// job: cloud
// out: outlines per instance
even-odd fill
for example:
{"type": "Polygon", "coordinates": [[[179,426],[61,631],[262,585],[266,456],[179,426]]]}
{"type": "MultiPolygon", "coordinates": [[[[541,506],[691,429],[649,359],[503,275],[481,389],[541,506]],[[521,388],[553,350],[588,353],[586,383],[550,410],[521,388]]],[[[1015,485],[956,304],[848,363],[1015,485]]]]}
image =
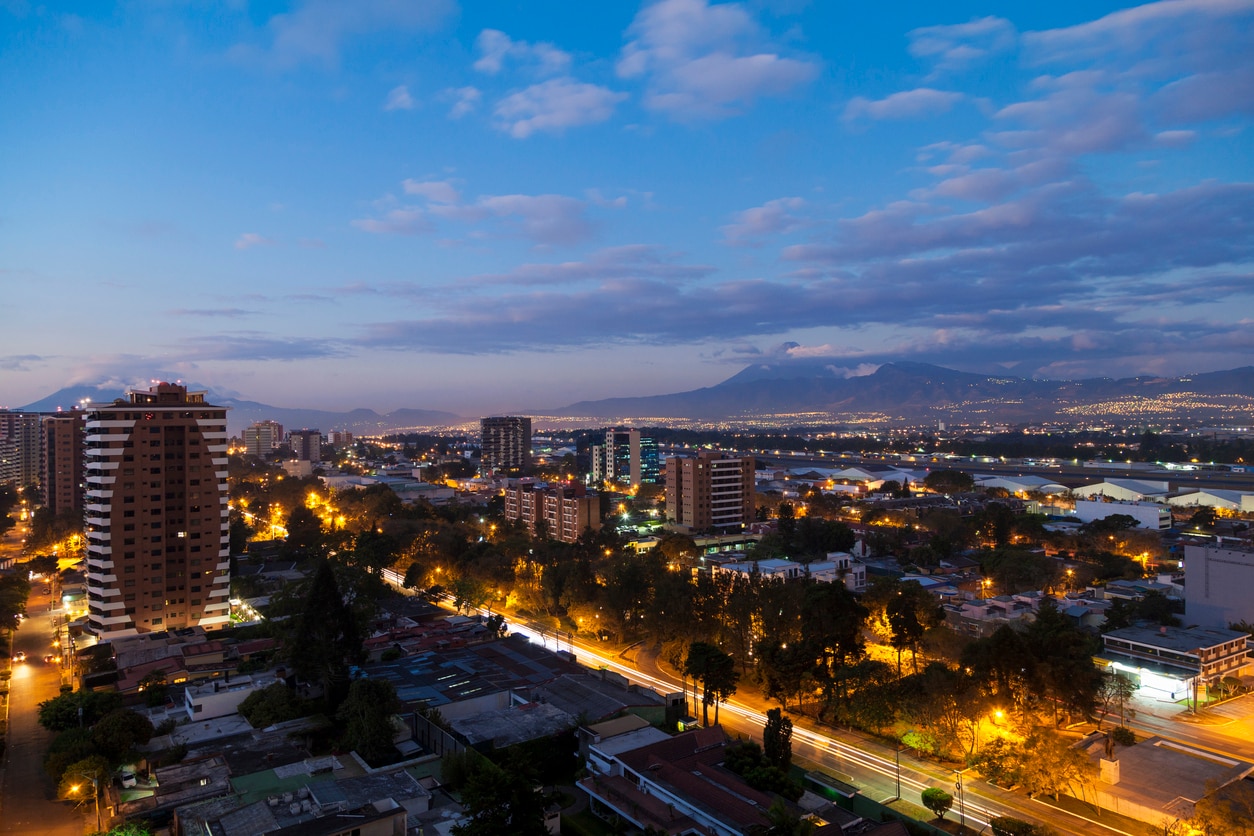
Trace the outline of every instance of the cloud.
{"type": "Polygon", "coordinates": [[[460,202],[460,194],[449,181],[418,181],[411,179],[407,179],[402,182],[403,189],[406,194],[421,196],[435,203],[456,204],[460,202]]]}
{"type": "Polygon", "coordinates": [[[735,245],[760,245],[762,237],[786,234],[803,226],[805,221],[794,213],[806,206],[804,199],[796,197],[787,197],[769,201],[761,206],[744,210],[736,214],[734,222],[721,227],[726,242],[735,245]]]}
{"type": "Polygon", "coordinates": [[[516,138],[525,138],[538,131],[561,133],[567,128],[603,122],[611,117],[617,104],[627,98],[626,93],[619,93],[597,85],[579,82],[569,77],[561,77],[532,85],[497,102],[494,109],[497,127],[516,138]]]}
{"type": "Polygon", "coordinates": [[[484,29],[476,40],[476,48],[480,55],[473,65],[476,71],[494,75],[500,72],[507,60],[523,65],[542,76],[566,72],[571,62],[571,56],[550,43],[530,43],[512,40],[506,33],[493,29],[484,29]]]}
{"type": "Polygon", "coordinates": [[[264,45],[238,44],[230,53],[238,59],[250,62],[261,62],[280,69],[290,69],[308,62],[319,63],[326,67],[337,66],[345,42],[353,38],[377,33],[408,34],[438,27],[453,11],[456,5],[450,0],[356,0],[344,4],[338,0],[306,0],[287,13],[273,15],[266,25],[268,43],[264,45]]]}
{"type": "MultiPolygon", "coordinates": [[[[594,227],[586,215],[587,203],[579,199],[557,194],[527,195],[521,194],[481,196],[471,203],[462,202],[458,191],[447,181],[418,181],[410,179],[402,183],[405,194],[425,198],[426,206],[402,206],[389,209],[382,217],[353,220],[353,226],[364,231],[379,234],[420,235],[436,231],[436,219],[466,224],[479,224],[495,220],[502,221],[512,233],[521,234],[539,244],[552,245],[577,243],[589,237],[594,227]]],[[[390,198],[380,202],[386,205],[393,202],[390,198]]]]}
{"type": "Polygon", "coordinates": [[[619,77],[626,79],[640,78],[646,80],[645,107],[664,112],[678,120],[727,117],[745,109],[761,97],[783,95],[813,80],[819,73],[819,63],[807,57],[784,57],[742,4],[727,3],[711,6],[704,0],[662,0],[641,10],[627,30],[631,39],[623,48],[616,68],[619,77]]]}
{"type": "Polygon", "coordinates": [[[257,315],[257,311],[238,308],[196,309],[181,308],[167,311],[167,315],[183,317],[235,318],[257,315]]]}
{"type": "Polygon", "coordinates": [[[40,355],[28,354],[23,355],[12,355],[0,356],[0,370],[19,372],[25,372],[33,370],[33,367],[46,362],[49,358],[40,355]]]}
{"type": "Polygon", "coordinates": [[[391,209],[382,218],[368,219],[358,219],[351,221],[351,225],[363,231],[378,234],[390,234],[410,236],[428,233],[434,231],[434,226],[422,209],[411,207],[391,209]]]}
{"type": "Polygon", "coordinates": [[[591,233],[591,225],[585,215],[586,204],[582,201],[566,196],[550,194],[542,195],[530,195],[514,194],[481,198],[476,205],[498,217],[509,219],[517,224],[523,234],[535,241],[546,244],[572,244],[587,238],[591,233]]]}
{"type": "Polygon", "coordinates": [[[344,356],[346,352],[344,348],[335,342],[324,338],[278,337],[260,331],[237,331],[218,334],[189,337],[181,341],[175,348],[184,363],[198,363],[216,361],[247,361],[260,362],[320,359],[344,356]]]}
{"type": "Polygon", "coordinates": [[[954,72],[964,70],[996,54],[1008,51],[1015,47],[1017,38],[1015,27],[1007,19],[989,16],[962,24],[930,26],[914,29],[908,33],[910,54],[931,63],[935,71],[954,72]]]}
{"type": "Polygon", "coordinates": [[[383,106],[384,111],[403,110],[413,110],[416,106],[416,102],[412,97],[406,85],[400,85],[390,90],[383,106]]]}
{"type": "Polygon", "coordinates": [[[272,246],[276,244],[274,240],[257,233],[250,232],[241,234],[234,243],[235,250],[245,250],[260,246],[272,246]]]}
{"type": "Polygon", "coordinates": [[[673,281],[696,280],[712,274],[715,268],[709,265],[680,264],[681,255],[652,245],[637,244],[607,248],[594,252],[582,261],[523,264],[506,273],[475,275],[468,280],[473,284],[522,286],[559,285],[614,279],[652,278],[673,281]]]}
{"type": "Polygon", "coordinates": [[[946,112],[965,98],[963,93],[925,88],[919,88],[895,93],[881,100],[871,100],[861,97],[852,98],[846,107],[844,115],[845,120],[854,120],[865,117],[872,119],[904,119],[935,115],[946,112]]]}
{"type": "Polygon", "coordinates": [[[460,119],[477,109],[479,103],[482,97],[481,91],[471,85],[459,88],[446,90],[444,96],[455,101],[448,116],[455,120],[460,119]]]}

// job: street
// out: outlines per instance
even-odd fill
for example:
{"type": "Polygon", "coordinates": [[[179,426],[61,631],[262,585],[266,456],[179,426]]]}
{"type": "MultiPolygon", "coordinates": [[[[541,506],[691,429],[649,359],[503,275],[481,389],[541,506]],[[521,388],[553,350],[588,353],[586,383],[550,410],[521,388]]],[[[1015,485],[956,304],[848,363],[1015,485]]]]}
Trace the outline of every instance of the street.
{"type": "Polygon", "coordinates": [[[59,694],[61,679],[60,663],[42,661],[45,655],[59,652],[53,645],[53,618],[60,610],[49,612],[53,596],[43,594],[40,582],[36,581],[27,606],[28,617],[15,635],[13,652],[24,651],[28,661],[12,663],[9,699],[9,722],[6,747],[0,772],[0,834],[52,834],[56,836],[82,836],[86,819],[69,803],[55,800],[55,783],[43,773],[43,759],[53,734],[38,724],[38,704],[59,694]]]}

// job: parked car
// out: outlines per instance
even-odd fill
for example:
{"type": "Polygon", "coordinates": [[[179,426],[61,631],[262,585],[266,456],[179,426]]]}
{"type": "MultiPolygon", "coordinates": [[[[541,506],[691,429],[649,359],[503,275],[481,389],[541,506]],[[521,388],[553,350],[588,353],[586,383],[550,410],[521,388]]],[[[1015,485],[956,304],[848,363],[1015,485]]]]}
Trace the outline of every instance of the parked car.
{"type": "Polygon", "coordinates": [[[12,658],[14,662],[25,662],[27,657],[26,653],[23,651],[17,651],[12,658]]]}
{"type": "Polygon", "coordinates": [[[128,770],[122,770],[119,775],[121,786],[124,788],[128,788],[135,787],[137,783],[137,778],[135,772],[128,770]]]}

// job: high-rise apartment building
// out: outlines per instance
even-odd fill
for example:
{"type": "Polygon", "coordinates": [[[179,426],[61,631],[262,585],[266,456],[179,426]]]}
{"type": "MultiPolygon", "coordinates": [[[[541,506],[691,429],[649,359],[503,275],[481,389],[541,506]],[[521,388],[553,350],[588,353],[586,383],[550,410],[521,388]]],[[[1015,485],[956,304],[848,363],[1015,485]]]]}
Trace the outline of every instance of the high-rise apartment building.
{"type": "Polygon", "coordinates": [[[532,422],[530,417],[502,416],[481,419],[481,471],[485,474],[497,472],[515,472],[528,470],[531,465],[532,422]]]}
{"type": "Polygon", "coordinates": [[[301,429],[292,431],[289,435],[289,442],[295,459],[299,461],[307,461],[313,463],[321,463],[321,442],[322,438],[320,430],[301,429]]]}
{"type": "Polygon", "coordinates": [[[339,431],[332,431],[329,436],[329,440],[331,444],[337,447],[344,446],[351,446],[354,442],[354,435],[351,431],[345,430],[339,431]]]}
{"type": "Polygon", "coordinates": [[[249,455],[264,458],[269,456],[283,444],[284,430],[282,424],[269,420],[254,422],[250,427],[245,428],[242,433],[245,451],[249,455]]]}
{"type": "Polygon", "coordinates": [[[84,481],[84,456],[85,416],[82,411],[67,412],[45,416],[43,420],[42,462],[40,475],[41,499],[46,509],[54,515],[73,512],[81,513],[83,509],[84,481]]]}
{"type": "Polygon", "coordinates": [[[667,515],[681,531],[692,533],[701,532],[730,533],[742,530],[753,518],[755,496],[754,491],[755,460],[751,457],[733,457],[717,451],[704,451],[693,457],[668,459],[666,463],[666,501],[667,515]]]}
{"type": "Polygon", "coordinates": [[[126,401],[87,405],[85,447],[88,606],[90,630],[104,637],[195,626],[215,627],[229,622],[229,562],[226,409],[206,403],[204,392],[188,392],[184,386],[162,382],[146,391],[131,391],[126,401]]]}
{"type": "Polygon", "coordinates": [[[655,439],[637,429],[608,429],[603,444],[592,447],[592,474],[594,483],[615,482],[625,486],[638,486],[642,484],[654,484],[658,481],[659,471],[658,449],[655,439]]]}
{"type": "Polygon", "coordinates": [[[41,460],[41,414],[35,413],[0,411],[0,485],[7,485],[20,489],[38,483],[41,460]]]}
{"type": "Polygon", "coordinates": [[[532,534],[536,533],[540,521],[544,520],[544,529],[548,537],[569,543],[577,542],[586,529],[599,530],[601,526],[600,513],[600,497],[579,484],[551,487],[536,486],[532,484],[524,484],[505,488],[505,516],[507,520],[522,520],[532,534]]]}

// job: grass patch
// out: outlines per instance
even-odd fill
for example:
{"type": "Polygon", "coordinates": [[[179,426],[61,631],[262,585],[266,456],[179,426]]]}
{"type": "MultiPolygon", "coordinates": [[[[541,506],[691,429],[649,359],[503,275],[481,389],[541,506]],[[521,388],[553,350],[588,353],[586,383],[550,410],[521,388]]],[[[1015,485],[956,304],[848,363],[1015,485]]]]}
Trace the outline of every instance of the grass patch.
{"type": "Polygon", "coordinates": [[[586,809],[577,814],[561,816],[561,833],[566,836],[614,836],[614,832],[607,824],[586,809]]]}
{"type": "Polygon", "coordinates": [[[1162,833],[1161,829],[1157,829],[1147,823],[1107,810],[1102,810],[1099,815],[1092,804],[1062,794],[1056,802],[1052,796],[1038,796],[1036,800],[1050,806],[1117,829],[1136,836],[1154,836],[1162,833]]]}

